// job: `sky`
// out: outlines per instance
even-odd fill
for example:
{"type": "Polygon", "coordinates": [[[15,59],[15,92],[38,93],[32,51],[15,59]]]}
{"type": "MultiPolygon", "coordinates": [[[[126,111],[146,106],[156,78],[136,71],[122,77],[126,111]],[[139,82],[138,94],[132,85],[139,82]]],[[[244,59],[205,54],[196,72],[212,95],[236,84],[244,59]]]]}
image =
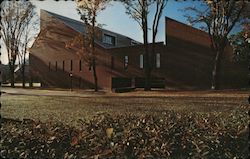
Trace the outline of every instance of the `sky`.
{"type": "MultiPolygon", "coordinates": [[[[104,24],[103,28],[118,33],[125,35],[137,41],[143,42],[142,32],[137,22],[130,18],[125,12],[126,11],[124,7],[121,3],[117,2],[112,2],[106,9],[99,13],[97,17],[97,23],[104,24]]],[[[80,21],[80,17],[77,13],[76,8],[76,3],[73,1],[56,1],[50,0],[44,1],[30,0],[36,7],[36,11],[40,17],[40,9],[46,10],[54,13],[80,21]]],[[[161,18],[158,31],[157,41],[165,41],[165,35],[164,26],[165,28],[164,17],[166,16],[181,22],[187,23],[186,19],[183,15],[185,14],[180,10],[189,6],[197,5],[198,1],[181,1],[169,0],[161,18]]],[[[7,57],[2,47],[1,51],[2,53],[1,60],[3,64],[7,64],[7,57]]],[[[151,41],[151,34],[149,34],[149,41],[151,41]]],[[[149,27],[153,24],[149,25],[149,27]]]]}
{"type": "MultiPolygon", "coordinates": [[[[142,32],[137,22],[130,18],[125,12],[126,11],[124,7],[121,3],[117,2],[112,2],[106,9],[99,13],[97,19],[97,23],[104,24],[103,28],[125,35],[134,39],[141,42],[143,41],[142,36],[142,32]]],[[[42,9],[62,15],[80,21],[80,17],[77,13],[76,8],[76,3],[73,1],[37,1],[33,0],[32,3],[36,5],[38,14],[40,14],[40,9],[42,9]]],[[[191,6],[198,2],[189,1],[187,2],[180,2],[173,0],[169,0],[167,5],[162,16],[160,23],[158,41],[164,41],[164,17],[167,16],[174,19],[178,20],[178,21],[186,23],[186,19],[183,16],[184,13],[179,10],[189,6],[191,6]]]]}

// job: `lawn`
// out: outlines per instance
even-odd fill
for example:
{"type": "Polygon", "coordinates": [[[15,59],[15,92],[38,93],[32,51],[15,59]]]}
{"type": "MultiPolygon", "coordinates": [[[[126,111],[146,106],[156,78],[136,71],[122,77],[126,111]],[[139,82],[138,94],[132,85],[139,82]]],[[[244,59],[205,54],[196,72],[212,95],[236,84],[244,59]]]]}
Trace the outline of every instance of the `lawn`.
{"type": "Polygon", "coordinates": [[[248,155],[247,146],[247,139],[248,135],[246,127],[249,121],[247,110],[248,112],[247,92],[174,92],[162,93],[154,92],[150,93],[139,92],[118,94],[93,94],[86,96],[53,96],[11,95],[5,94],[1,97],[2,103],[1,115],[6,120],[2,123],[1,136],[4,136],[1,142],[1,155],[9,157],[29,157],[34,156],[54,158],[55,156],[61,158],[69,158],[80,157],[93,158],[99,156],[99,158],[155,158],[159,157],[210,158],[218,157],[225,158],[243,158],[248,155]],[[33,143],[30,138],[37,139],[38,145],[46,145],[43,148],[34,146],[35,151],[46,148],[46,153],[39,152],[35,153],[27,150],[27,146],[33,143]],[[10,136],[16,143],[24,142],[26,147],[12,146],[13,141],[10,143],[6,141],[10,136]],[[10,149],[14,156],[9,156],[5,149],[10,149]],[[65,145],[58,150],[61,145],[65,145]],[[16,119],[17,121],[9,120],[16,119]]]}

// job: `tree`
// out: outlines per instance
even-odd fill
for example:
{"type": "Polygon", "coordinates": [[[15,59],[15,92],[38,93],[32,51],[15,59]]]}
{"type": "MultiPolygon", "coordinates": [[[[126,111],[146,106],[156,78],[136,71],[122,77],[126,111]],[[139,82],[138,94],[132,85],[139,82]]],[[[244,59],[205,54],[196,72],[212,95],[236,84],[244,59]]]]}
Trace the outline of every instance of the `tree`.
{"type": "Polygon", "coordinates": [[[245,27],[239,32],[235,34],[230,36],[229,40],[233,48],[234,54],[234,60],[239,63],[241,63],[248,62],[250,59],[250,35],[249,30],[250,30],[249,26],[247,27],[245,29],[245,27]]]}
{"type": "Polygon", "coordinates": [[[216,0],[212,1],[208,0],[203,2],[205,5],[200,9],[196,7],[189,7],[184,9],[193,13],[191,16],[187,14],[187,20],[192,24],[202,23],[206,25],[202,27],[208,32],[210,38],[212,51],[215,52],[214,62],[213,67],[212,74],[211,89],[219,89],[219,74],[221,63],[221,58],[225,48],[228,44],[228,35],[232,30],[238,23],[243,21],[244,18],[243,13],[247,11],[246,6],[247,2],[244,0],[239,1],[231,0],[228,1],[224,0],[220,0],[222,1],[216,0]]]}
{"type": "Polygon", "coordinates": [[[147,91],[151,90],[151,83],[150,81],[151,77],[152,65],[154,60],[155,52],[155,46],[156,38],[158,31],[158,29],[159,21],[162,15],[163,10],[166,6],[167,0],[121,0],[121,2],[125,5],[126,11],[127,14],[137,22],[141,28],[143,32],[143,41],[145,53],[145,91],[147,91]],[[152,51],[151,55],[149,52],[148,41],[148,16],[150,12],[149,7],[155,4],[156,9],[154,13],[154,17],[152,25],[152,51]]]}
{"type": "Polygon", "coordinates": [[[82,52],[87,52],[89,64],[92,69],[95,86],[95,91],[98,91],[98,81],[96,71],[96,63],[95,44],[95,38],[97,34],[96,28],[97,30],[97,25],[96,18],[99,12],[105,9],[110,0],[78,0],[76,1],[77,5],[77,9],[78,13],[81,17],[81,21],[82,19],[84,22],[84,27],[86,30],[83,36],[83,45],[82,52]]]}
{"type": "MultiPolygon", "coordinates": [[[[1,20],[0,24],[1,28],[1,36],[3,40],[2,42],[4,43],[8,56],[8,63],[10,70],[11,86],[14,87],[15,78],[14,75],[14,71],[15,69],[18,56],[22,56],[20,55],[21,53],[23,48],[27,47],[27,45],[24,45],[26,38],[25,38],[29,32],[26,30],[30,24],[30,23],[32,19],[35,14],[34,10],[35,6],[30,3],[32,2],[22,0],[20,1],[5,1],[1,3],[1,20]]],[[[23,50],[26,52],[27,50],[28,49],[23,50]]],[[[20,61],[22,59],[19,59],[19,63],[20,61]]]]}
{"type": "MultiPolygon", "coordinates": [[[[239,63],[242,63],[249,62],[250,58],[250,12],[246,12],[248,11],[244,12],[243,13],[244,20],[241,24],[241,30],[238,32],[234,34],[229,37],[229,40],[233,48],[234,54],[234,60],[239,63]]],[[[249,3],[247,7],[250,8],[249,3]]]]}
{"type": "Polygon", "coordinates": [[[152,66],[154,63],[155,60],[156,62],[155,56],[156,58],[155,50],[156,42],[156,38],[158,31],[158,27],[160,19],[162,15],[164,9],[167,3],[167,0],[155,0],[155,2],[153,4],[155,3],[155,8],[154,17],[152,25],[152,54],[151,59],[150,72],[149,70],[150,74],[152,70],[152,66]]]}
{"type": "Polygon", "coordinates": [[[121,0],[121,2],[125,5],[126,11],[127,14],[137,22],[140,26],[143,32],[143,40],[144,48],[145,54],[144,52],[145,58],[145,90],[150,90],[150,68],[149,56],[148,45],[148,12],[149,14],[148,8],[150,4],[151,3],[147,0],[121,0]]]}
{"type": "Polygon", "coordinates": [[[26,19],[22,22],[25,24],[23,24],[25,28],[23,32],[21,44],[20,42],[20,48],[18,56],[19,58],[19,65],[21,69],[22,79],[22,84],[23,88],[25,87],[26,79],[25,74],[26,64],[26,60],[28,52],[29,44],[33,41],[36,34],[38,34],[34,31],[38,30],[37,28],[38,16],[35,11],[33,8],[27,15],[26,19]]]}

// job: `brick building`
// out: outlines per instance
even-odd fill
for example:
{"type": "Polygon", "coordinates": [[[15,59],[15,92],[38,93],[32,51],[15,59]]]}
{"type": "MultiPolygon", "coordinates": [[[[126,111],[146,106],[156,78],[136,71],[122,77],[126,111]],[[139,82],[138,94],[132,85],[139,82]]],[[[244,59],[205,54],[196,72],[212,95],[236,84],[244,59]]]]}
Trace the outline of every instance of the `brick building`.
{"type": "MultiPolygon", "coordinates": [[[[58,87],[67,88],[71,87],[71,82],[74,88],[89,88],[93,87],[93,79],[91,70],[86,63],[82,54],[77,54],[78,47],[67,48],[65,44],[80,34],[84,34],[84,24],[78,21],[55,14],[47,11],[41,10],[41,27],[40,32],[30,51],[30,71],[33,81],[40,81],[44,87],[58,87]]],[[[209,89],[210,85],[213,59],[214,55],[209,48],[209,40],[208,35],[204,32],[166,17],[166,45],[162,42],[157,43],[156,48],[156,54],[153,61],[152,82],[152,87],[161,87],[157,81],[164,81],[165,88],[184,89],[209,89]]],[[[119,87],[127,87],[131,86],[139,87],[143,87],[144,77],[144,53],[143,45],[136,41],[126,36],[103,29],[98,29],[98,36],[95,41],[96,45],[98,86],[103,89],[109,89],[119,87]]],[[[233,63],[230,56],[232,53],[229,46],[226,51],[222,69],[222,78],[223,88],[241,88],[247,85],[247,71],[243,66],[233,63]]],[[[151,44],[149,50],[151,49],[151,44]]]]}

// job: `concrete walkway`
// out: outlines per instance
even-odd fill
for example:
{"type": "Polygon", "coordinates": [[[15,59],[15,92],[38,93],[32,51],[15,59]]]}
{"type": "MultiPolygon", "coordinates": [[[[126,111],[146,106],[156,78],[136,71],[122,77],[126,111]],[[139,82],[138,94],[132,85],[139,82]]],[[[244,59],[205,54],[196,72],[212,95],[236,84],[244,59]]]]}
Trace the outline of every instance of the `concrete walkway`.
{"type": "Polygon", "coordinates": [[[96,92],[95,92],[91,90],[84,90],[86,91],[80,90],[75,90],[71,91],[66,89],[62,90],[64,89],[57,90],[59,89],[33,89],[27,88],[29,89],[20,88],[2,87],[1,89],[2,95],[6,94],[7,95],[24,95],[41,96],[56,96],[79,97],[90,97],[98,95],[104,95],[108,93],[102,91],[96,92]]]}
{"type": "Polygon", "coordinates": [[[1,87],[2,95],[21,95],[42,96],[55,96],[76,97],[99,97],[97,96],[104,97],[248,97],[249,95],[249,91],[230,90],[216,91],[209,91],[211,90],[203,91],[176,91],[160,90],[156,90],[148,92],[146,92],[142,90],[137,90],[133,92],[123,93],[114,93],[110,91],[108,91],[100,90],[99,92],[95,92],[92,90],[75,90],[71,91],[68,89],[33,89],[27,88],[29,89],[17,88],[5,87],[1,87]]]}

